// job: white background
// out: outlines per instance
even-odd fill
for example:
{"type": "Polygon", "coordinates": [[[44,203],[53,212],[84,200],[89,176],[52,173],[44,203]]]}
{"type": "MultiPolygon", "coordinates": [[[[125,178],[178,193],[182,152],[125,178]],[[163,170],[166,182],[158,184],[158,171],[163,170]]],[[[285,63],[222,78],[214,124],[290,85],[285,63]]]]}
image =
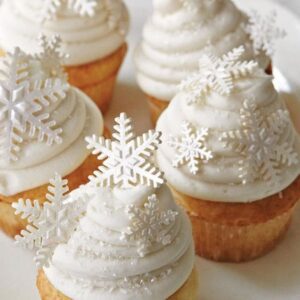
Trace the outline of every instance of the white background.
{"type": "MultiPolygon", "coordinates": [[[[199,272],[200,294],[199,299],[204,300],[300,300],[300,294],[300,210],[298,210],[288,234],[279,246],[267,256],[250,263],[236,265],[215,263],[197,257],[197,267],[199,272]]],[[[143,95],[135,84],[132,62],[132,52],[141,35],[142,25],[151,10],[151,0],[127,0],[126,2],[131,12],[131,32],[129,38],[130,51],[121,72],[113,103],[105,121],[110,127],[114,117],[122,111],[126,111],[135,120],[137,133],[141,133],[150,126],[148,109],[143,95]]],[[[284,26],[289,35],[287,39],[279,47],[275,60],[275,65],[288,80],[290,86],[286,86],[284,80],[279,81],[280,86],[288,89],[290,95],[285,95],[290,103],[295,104],[295,94],[300,95],[300,22],[295,15],[300,16],[300,0],[280,0],[276,1],[284,4],[284,8],[291,8],[293,13],[287,11],[268,0],[237,0],[242,7],[251,8],[264,11],[274,8],[278,11],[281,26],[284,26]]],[[[30,253],[15,247],[12,241],[0,233],[0,300],[34,300],[39,299],[35,286],[35,270],[30,253]]]]}

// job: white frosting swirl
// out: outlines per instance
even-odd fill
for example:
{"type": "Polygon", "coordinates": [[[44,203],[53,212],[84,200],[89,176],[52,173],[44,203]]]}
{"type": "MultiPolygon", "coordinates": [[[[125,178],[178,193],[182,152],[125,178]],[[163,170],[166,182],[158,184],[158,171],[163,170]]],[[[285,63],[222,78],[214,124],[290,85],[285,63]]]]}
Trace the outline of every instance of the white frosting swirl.
{"type": "Polygon", "coordinates": [[[145,25],[143,35],[143,41],[136,51],[135,60],[137,71],[137,79],[140,86],[144,92],[161,100],[170,101],[176,94],[178,84],[190,74],[198,70],[198,61],[208,44],[212,45],[212,49],[218,57],[241,45],[245,46],[245,53],[242,60],[246,60],[257,59],[261,67],[264,69],[269,65],[270,61],[265,55],[256,56],[250,36],[244,31],[244,25],[247,21],[247,17],[241,12],[236,7],[230,0],[201,0],[197,1],[169,0],[158,0],[154,2],[154,13],[145,25]]]}
{"type": "Polygon", "coordinates": [[[94,103],[84,94],[76,88],[71,87],[68,91],[66,98],[60,100],[49,106],[45,113],[50,113],[51,119],[55,120],[58,127],[62,128],[62,143],[49,146],[45,143],[30,140],[25,138],[23,143],[18,161],[14,162],[9,161],[4,157],[0,157],[0,194],[9,196],[46,184],[56,171],[63,176],[67,175],[79,167],[88,156],[89,152],[86,148],[86,144],[84,138],[93,134],[102,135],[103,129],[103,119],[101,114],[94,103]]]}
{"type": "Polygon", "coordinates": [[[86,216],[82,218],[79,226],[67,244],[60,245],[56,248],[50,268],[43,268],[51,284],[71,299],[90,300],[111,299],[118,300],[141,299],[146,300],[159,299],[166,299],[180,289],[191,273],[194,263],[194,253],[191,229],[187,216],[180,208],[176,206],[168,188],[163,186],[157,190],[143,186],[127,190],[99,189],[91,195],[91,199],[88,205],[86,216]],[[137,251],[137,243],[121,240],[121,233],[131,222],[125,210],[127,205],[132,204],[142,207],[152,193],[158,196],[161,209],[168,209],[179,212],[175,222],[169,230],[171,241],[169,245],[154,244],[147,255],[141,258],[137,251]]]}
{"type": "Polygon", "coordinates": [[[6,51],[11,51],[14,47],[18,46],[28,53],[36,53],[40,51],[36,41],[41,32],[50,37],[58,33],[62,39],[62,51],[70,55],[65,62],[66,66],[80,65],[88,63],[107,56],[114,52],[124,43],[126,34],[128,30],[128,13],[126,8],[122,1],[118,1],[119,5],[114,5],[113,11],[108,9],[104,1],[99,1],[94,17],[80,17],[66,8],[62,9],[56,19],[40,23],[38,18],[44,0],[5,0],[0,8],[0,46],[6,51]]]}
{"type": "MultiPolygon", "coordinates": [[[[294,181],[300,173],[300,168],[299,164],[289,166],[285,165],[280,169],[280,181],[275,184],[270,184],[261,179],[257,179],[253,182],[242,183],[239,170],[241,166],[239,163],[244,157],[233,149],[225,147],[220,138],[224,132],[241,129],[241,119],[240,112],[245,99],[252,99],[258,108],[264,109],[266,115],[270,115],[280,109],[285,109],[285,105],[274,88],[270,76],[262,74],[252,78],[240,79],[235,82],[235,88],[232,94],[223,96],[215,92],[211,91],[205,99],[205,104],[187,105],[187,91],[177,94],[159,120],[157,126],[157,130],[163,132],[163,143],[160,147],[157,154],[157,160],[160,167],[164,172],[167,180],[177,190],[192,197],[207,200],[225,202],[249,202],[259,200],[282,191],[294,181]],[[176,154],[176,150],[168,145],[166,141],[170,135],[179,137],[182,129],[181,124],[186,120],[196,128],[209,128],[209,135],[207,141],[208,148],[212,151],[214,158],[201,166],[199,172],[193,176],[187,166],[173,167],[172,162],[176,154]]],[[[293,145],[299,159],[300,151],[300,139],[290,121],[280,139],[286,138],[293,145]]]]}

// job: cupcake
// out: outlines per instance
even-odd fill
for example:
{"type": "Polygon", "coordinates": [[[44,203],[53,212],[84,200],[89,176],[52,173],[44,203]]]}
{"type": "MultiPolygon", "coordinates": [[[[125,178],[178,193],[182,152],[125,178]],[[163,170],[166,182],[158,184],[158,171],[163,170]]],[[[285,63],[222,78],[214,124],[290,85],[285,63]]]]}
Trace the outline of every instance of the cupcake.
{"type": "Polygon", "coordinates": [[[143,39],[136,51],[135,55],[136,73],[138,84],[146,95],[150,106],[152,122],[155,123],[161,112],[168,106],[169,102],[175,95],[178,89],[178,84],[192,73],[196,72],[198,68],[198,61],[205,52],[205,48],[209,45],[218,56],[225,54],[234,48],[243,45],[245,49],[244,59],[254,59],[258,61],[259,65],[269,73],[271,72],[271,56],[274,51],[274,43],[276,39],[284,36],[284,32],[276,27],[276,20],[274,12],[268,16],[263,17],[254,12],[248,17],[229,0],[193,0],[189,1],[179,0],[153,0],[154,12],[145,25],[143,33],[143,39]]]}
{"type": "Polygon", "coordinates": [[[4,0],[0,8],[0,45],[2,52],[11,51],[15,46],[19,46],[26,52],[32,54],[40,51],[39,47],[35,46],[37,38],[41,32],[47,36],[51,37],[58,34],[62,39],[62,51],[69,54],[65,61],[65,68],[68,74],[70,84],[75,86],[82,90],[93,99],[103,113],[107,110],[111,100],[117,75],[127,49],[125,38],[128,28],[128,15],[126,7],[121,0],[87,0],[83,1],[61,0],[52,1],[38,0],[21,1],[17,0],[4,0]]]}
{"type": "Polygon", "coordinates": [[[286,231],[290,223],[293,211],[300,197],[300,141],[284,103],[272,85],[272,76],[267,75],[254,61],[240,61],[244,50],[240,47],[219,58],[211,54],[204,56],[200,62],[200,71],[187,79],[167,109],[158,120],[157,129],[163,133],[163,142],[157,153],[158,166],[163,170],[178,203],[184,207],[189,215],[193,225],[193,231],[197,254],[212,260],[238,262],[254,259],[266,253],[274,247],[286,231]]]}
{"type": "Polygon", "coordinates": [[[95,104],[87,96],[77,89],[67,84],[65,75],[58,69],[54,70],[50,67],[46,54],[44,58],[26,54],[17,47],[12,52],[1,58],[0,63],[0,195],[0,228],[9,235],[13,236],[26,226],[26,222],[14,214],[11,204],[20,198],[40,199],[40,205],[43,201],[49,178],[57,171],[69,180],[71,190],[86,182],[86,176],[97,168],[97,160],[86,150],[84,137],[89,134],[103,134],[103,121],[102,116],[95,104]]]}
{"type": "Polygon", "coordinates": [[[27,207],[23,199],[14,204],[17,213],[29,218],[31,225],[16,238],[18,244],[32,248],[36,251],[35,261],[40,269],[38,273],[37,284],[42,299],[86,299],[90,300],[97,299],[132,300],[137,299],[150,300],[154,299],[191,300],[196,299],[196,276],[194,268],[194,249],[191,227],[187,216],[174,202],[171,192],[165,184],[160,171],[155,167],[150,159],[160,142],[160,132],[150,131],[140,137],[135,137],[130,119],[123,113],[116,120],[114,141],[94,136],[87,138],[88,146],[103,164],[90,178],[89,183],[68,194],[67,183],[57,175],[50,182],[48,201],[43,208],[33,206],[27,207]]]}

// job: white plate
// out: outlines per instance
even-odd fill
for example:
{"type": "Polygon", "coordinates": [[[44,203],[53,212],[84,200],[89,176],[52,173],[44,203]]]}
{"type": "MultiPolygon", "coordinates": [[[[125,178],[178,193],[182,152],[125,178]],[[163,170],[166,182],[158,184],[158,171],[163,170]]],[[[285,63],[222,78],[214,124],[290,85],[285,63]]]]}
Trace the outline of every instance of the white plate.
{"type": "MultiPolygon", "coordinates": [[[[300,300],[300,237],[298,228],[300,227],[300,208],[296,214],[288,234],[277,248],[265,257],[249,263],[241,264],[229,264],[215,263],[197,257],[197,267],[199,272],[200,296],[201,300],[300,300]]],[[[300,20],[293,13],[269,0],[238,0],[237,2],[243,8],[249,9],[254,8],[260,11],[265,12],[275,8],[279,14],[279,23],[288,33],[288,37],[280,44],[274,62],[275,70],[277,78],[276,85],[284,92],[288,102],[293,108],[297,107],[300,112],[300,102],[296,101],[296,94],[300,95],[300,82],[299,78],[300,62],[300,20]]],[[[151,1],[139,1],[127,0],[132,16],[132,29],[129,39],[130,51],[122,70],[119,82],[116,91],[114,102],[106,118],[107,124],[110,125],[114,117],[123,110],[135,119],[137,131],[140,133],[150,127],[149,113],[144,97],[135,84],[132,60],[132,51],[140,38],[142,25],[151,9],[151,1]]],[[[35,268],[30,253],[15,247],[11,240],[0,233],[0,300],[35,300],[39,299],[35,284],[35,268]]],[[[289,0],[295,6],[298,0],[289,0]]],[[[293,109],[293,114],[297,110],[293,109]]]]}

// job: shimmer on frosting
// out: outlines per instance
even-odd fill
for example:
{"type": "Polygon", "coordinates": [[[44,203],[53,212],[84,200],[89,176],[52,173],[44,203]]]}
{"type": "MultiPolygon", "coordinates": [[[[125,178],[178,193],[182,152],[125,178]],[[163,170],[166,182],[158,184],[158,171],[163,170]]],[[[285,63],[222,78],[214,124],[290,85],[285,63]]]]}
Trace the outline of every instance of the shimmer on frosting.
{"type": "Polygon", "coordinates": [[[128,29],[128,14],[125,5],[120,1],[119,5],[114,7],[114,11],[109,11],[102,1],[99,1],[94,17],[80,17],[75,13],[70,12],[67,8],[62,10],[56,19],[47,21],[43,23],[39,23],[39,14],[43,0],[4,0],[0,8],[0,47],[6,51],[10,51],[17,46],[21,47],[25,52],[32,53],[36,53],[40,50],[36,44],[37,37],[42,33],[50,37],[58,33],[62,39],[62,51],[69,54],[69,56],[64,63],[68,66],[79,65],[88,63],[107,56],[115,51],[124,43],[126,34],[128,29]],[[109,14],[114,14],[122,17],[115,22],[118,24],[113,24],[113,17],[109,14]]]}
{"type": "Polygon", "coordinates": [[[68,91],[66,97],[49,106],[47,111],[56,122],[57,126],[62,129],[62,143],[49,145],[36,141],[28,140],[26,143],[26,136],[21,150],[19,159],[15,162],[10,162],[2,156],[0,159],[0,195],[9,196],[46,184],[56,171],[64,176],[69,174],[81,165],[88,156],[90,152],[86,149],[85,136],[93,134],[101,135],[103,131],[103,120],[101,114],[93,102],[84,94],[76,88],[71,87],[68,91]]]}
{"type": "Polygon", "coordinates": [[[104,299],[125,300],[139,299],[148,300],[165,300],[181,288],[190,275],[194,264],[194,251],[190,224],[186,215],[174,202],[169,189],[164,185],[157,190],[143,186],[135,187],[130,189],[102,188],[88,190],[90,200],[88,204],[86,215],[82,218],[77,229],[66,244],[59,245],[56,249],[50,267],[44,269],[47,277],[54,287],[70,298],[77,300],[100,300],[104,299]],[[155,193],[163,210],[169,209],[178,212],[176,220],[169,229],[171,241],[169,245],[153,244],[148,253],[142,258],[138,253],[137,242],[129,242],[121,239],[122,230],[130,225],[130,220],[126,212],[126,206],[131,204],[142,207],[152,193],[155,193]]]}
{"type": "Polygon", "coordinates": [[[270,60],[263,54],[256,56],[250,36],[244,31],[244,25],[247,21],[247,17],[240,11],[236,7],[230,0],[203,0],[195,1],[173,0],[154,0],[154,10],[153,14],[147,22],[144,28],[142,44],[136,49],[135,59],[137,74],[137,79],[139,84],[145,93],[165,101],[170,101],[176,93],[178,84],[190,74],[198,70],[198,61],[208,45],[211,45],[216,55],[221,55],[236,47],[243,45],[246,51],[242,59],[249,60],[255,58],[264,70],[269,64],[270,60]]]}
{"type": "MultiPolygon", "coordinates": [[[[160,167],[164,172],[167,180],[176,190],[193,197],[206,200],[228,202],[249,202],[259,200],[282,191],[294,181],[300,175],[300,165],[284,166],[280,174],[280,181],[275,184],[270,184],[261,179],[243,184],[239,176],[239,161],[244,158],[232,149],[226,148],[220,139],[223,133],[241,128],[240,111],[243,105],[244,100],[248,99],[255,102],[256,106],[264,109],[266,115],[270,115],[279,109],[285,109],[284,103],[274,88],[271,77],[261,73],[252,77],[236,80],[233,92],[229,95],[221,95],[212,91],[206,96],[204,104],[188,105],[186,100],[187,96],[186,92],[178,93],[172,101],[169,107],[162,115],[157,124],[157,129],[163,133],[163,143],[160,147],[157,154],[157,160],[160,167]],[[186,120],[196,128],[209,128],[209,133],[207,140],[208,148],[212,151],[214,158],[206,163],[201,163],[199,172],[195,175],[191,174],[187,166],[173,167],[172,162],[176,153],[174,149],[167,144],[168,135],[177,136],[181,134],[181,123],[186,120]]],[[[283,134],[294,145],[299,158],[300,152],[300,141],[291,122],[283,134]]]]}

